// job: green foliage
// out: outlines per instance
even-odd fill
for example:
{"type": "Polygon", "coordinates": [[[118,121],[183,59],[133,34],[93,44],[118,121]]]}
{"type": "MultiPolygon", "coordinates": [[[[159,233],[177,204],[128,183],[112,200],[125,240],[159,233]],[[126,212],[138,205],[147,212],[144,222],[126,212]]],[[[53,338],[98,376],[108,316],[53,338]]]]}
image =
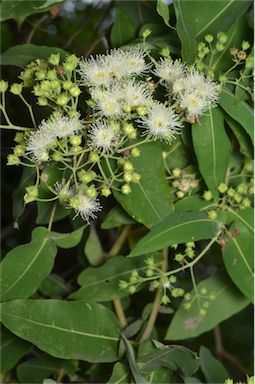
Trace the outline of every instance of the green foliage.
{"type": "Polygon", "coordinates": [[[229,376],[228,372],[227,371],[224,367],[211,353],[208,349],[201,345],[200,349],[199,354],[201,365],[201,369],[204,374],[206,379],[208,383],[214,382],[216,383],[220,382],[224,382],[229,376]]]}

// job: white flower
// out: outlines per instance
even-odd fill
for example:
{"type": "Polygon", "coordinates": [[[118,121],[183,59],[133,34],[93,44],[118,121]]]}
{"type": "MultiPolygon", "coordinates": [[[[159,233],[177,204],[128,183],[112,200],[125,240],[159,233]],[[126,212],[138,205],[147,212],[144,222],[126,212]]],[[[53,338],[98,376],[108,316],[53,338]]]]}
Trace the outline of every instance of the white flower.
{"type": "Polygon", "coordinates": [[[52,137],[56,138],[57,137],[62,138],[76,133],[84,128],[82,121],[78,119],[80,118],[77,116],[73,117],[63,116],[55,117],[51,116],[50,119],[46,121],[44,120],[39,127],[39,130],[47,132],[51,132],[52,137]]]}
{"type": "Polygon", "coordinates": [[[154,74],[160,78],[168,83],[172,83],[183,76],[184,74],[184,68],[185,68],[183,64],[181,64],[180,60],[177,60],[169,62],[168,60],[162,60],[162,58],[160,62],[156,64],[156,67],[154,71],[154,74]]]}
{"type": "Polygon", "coordinates": [[[105,116],[107,117],[111,117],[118,116],[123,114],[121,97],[123,96],[119,93],[119,90],[114,87],[110,87],[110,89],[108,90],[101,89],[95,88],[97,89],[92,90],[91,94],[92,98],[96,101],[97,105],[94,107],[98,110],[105,116]]]}
{"type": "Polygon", "coordinates": [[[176,134],[180,134],[180,128],[183,126],[179,120],[178,116],[172,109],[168,108],[162,104],[156,102],[149,111],[148,115],[140,120],[143,128],[145,128],[145,132],[150,138],[164,140],[169,143],[174,139],[176,134]]]}
{"type": "Polygon", "coordinates": [[[198,116],[200,115],[208,109],[208,105],[206,101],[199,95],[195,92],[188,92],[188,91],[183,93],[180,97],[180,107],[187,110],[187,117],[198,116]]]}
{"type": "Polygon", "coordinates": [[[100,150],[112,151],[119,143],[119,137],[113,129],[106,122],[102,121],[98,121],[97,123],[91,125],[90,128],[89,134],[88,134],[90,141],[89,143],[91,147],[100,150]]]}
{"type": "Polygon", "coordinates": [[[90,218],[95,219],[96,217],[95,213],[101,211],[102,208],[100,204],[97,199],[98,198],[91,198],[82,193],[79,193],[78,195],[73,198],[76,200],[76,206],[75,210],[76,214],[74,218],[80,215],[82,219],[87,221],[89,223],[90,218]]]}
{"type": "Polygon", "coordinates": [[[137,48],[130,48],[124,51],[119,49],[117,50],[112,50],[108,56],[107,60],[110,69],[115,79],[127,78],[132,76],[141,74],[147,71],[150,65],[146,64],[145,59],[146,53],[144,50],[137,48]]]}
{"type": "Polygon", "coordinates": [[[31,155],[34,160],[41,161],[47,161],[48,159],[48,151],[50,146],[51,146],[55,139],[56,138],[52,137],[51,131],[47,132],[44,128],[44,130],[39,129],[36,131],[32,132],[27,141],[26,149],[29,154],[31,154],[31,155]]]}
{"type": "Polygon", "coordinates": [[[129,81],[123,85],[122,95],[125,105],[132,107],[142,106],[147,105],[150,103],[151,99],[151,92],[147,87],[145,82],[141,82],[129,81]]]}
{"type": "Polygon", "coordinates": [[[184,91],[188,88],[188,84],[187,79],[186,77],[181,77],[174,82],[172,87],[172,91],[174,95],[177,95],[184,91]]]}
{"type": "Polygon", "coordinates": [[[80,62],[80,67],[77,71],[80,75],[85,84],[89,86],[108,86],[111,81],[111,77],[108,64],[106,61],[106,56],[102,55],[97,55],[95,58],[91,57],[88,59],[82,59],[80,62]]]}
{"type": "Polygon", "coordinates": [[[190,73],[188,73],[186,77],[187,85],[194,90],[197,94],[199,96],[205,100],[205,101],[208,105],[208,107],[215,104],[218,98],[219,93],[218,89],[218,85],[209,78],[206,77],[201,73],[193,69],[190,73]]]}

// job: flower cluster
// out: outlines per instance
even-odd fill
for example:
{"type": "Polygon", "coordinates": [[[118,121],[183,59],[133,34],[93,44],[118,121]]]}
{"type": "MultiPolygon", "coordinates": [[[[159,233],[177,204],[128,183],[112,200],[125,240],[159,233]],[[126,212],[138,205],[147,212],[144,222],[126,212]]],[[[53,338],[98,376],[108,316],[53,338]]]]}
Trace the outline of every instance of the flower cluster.
{"type": "MultiPolygon", "coordinates": [[[[132,159],[142,153],[142,144],[157,140],[170,144],[181,132],[185,119],[194,122],[204,112],[215,104],[218,96],[217,85],[194,68],[189,68],[179,61],[173,61],[168,57],[158,62],[152,71],[153,63],[146,51],[138,47],[124,50],[114,49],[104,55],[99,55],[85,59],[79,59],[73,54],[61,61],[59,54],[53,54],[46,60],[37,60],[27,66],[20,76],[22,82],[11,85],[10,91],[21,98],[28,108],[34,128],[25,128],[15,136],[16,145],[13,153],[8,156],[8,165],[19,164],[37,168],[36,184],[26,187],[25,203],[36,201],[52,201],[57,200],[67,208],[72,209],[86,221],[94,219],[101,208],[98,196],[108,197],[114,190],[128,195],[132,190],[132,183],[140,183],[141,176],[135,170],[132,159]],[[50,116],[37,124],[31,107],[23,95],[30,87],[37,100],[38,105],[52,111],[50,116]],[[43,176],[44,169],[53,164],[62,173],[53,185],[43,176]],[[158,97],[156,89],[162,85],[167,88],[164,99],[158,97]],[[41,196],[39,186],[42,182],[49,194],[41,196]]],[[[177,177],[179,193],[186,187],[185,180],[177,177]]],[[[1,80],[0,91],[4,97],[9,84],[1,80]]],[[[10,122],[6,111],[4,110],[6,121],[10,122]]]]}

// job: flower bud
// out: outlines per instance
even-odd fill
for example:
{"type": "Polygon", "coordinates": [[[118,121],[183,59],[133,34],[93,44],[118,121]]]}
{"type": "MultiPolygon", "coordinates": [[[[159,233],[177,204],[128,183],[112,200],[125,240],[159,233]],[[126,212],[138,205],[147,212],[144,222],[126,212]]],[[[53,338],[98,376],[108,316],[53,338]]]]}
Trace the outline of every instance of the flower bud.
{"type": "Polygon", "coordinates": [[[189,310],[191,307],[191,303],[184,303],[183,306],[185,310],[189,310]]]}
{"type": "Polygon", "coordinates": [[[3,80],[1,80],[0,83],[0,91],[1,93],[5,93],[7,91],[8,87],[8,82],[7,82],[3,80]]]}
{"type": "Polygon", "coordinates": [[[119,288],[122,289],[127,289],[128,285],[128,283],[126,281],[122,280],[120,280],[119,283],[119,288]]]}
{"type": "Polygon", "coordinates": [[[203,295],[206,295],[207,293],[207,289],[204,287],[200,289],[200,293],[203,295]]]}
{"type": "Polygon", "coordinates": [[[243,60],[245,60],[247,57],[247,55],[245,51],[241,50],[239,51],[238,51],[237,55],[238,59],[243,60]]]}
{"type": "Polygon", "coordinates": [[[243,202],[241,203],[243,208],[249,208],[251,205],[251,200],[250,202],[249,198],[245,198],[241,201],[243,202]]]}
{"type": "Polygon", "coordinates": [[[57,151],[53,153],[51,157],[52,157],[53,160],[57,162],[62,160],[63,158],[62,154],[60,153],[62,152],[57,151]]]}
{"type": "Polygon", "coordinates": [[[181,191],[177,191],[176,194],[177,197],[181,199],[182,198],[185,196],[185,193],[181,191]]]}
{"type": "Polygon", "coordinates": [[[134,286],[130,286],[128,289],[128,290],[130,294],[134,294],[136,291],[136,287],[134,286]]]}
{"type": "Polygon", "coordinates": [[[176,280],[176,276],[172,276],[174,275],[170,276],[169,281],[169,282],[173,284],[174,283],[176,283],[177,279],[176,280]]]}
{"type": "Polygon", "coordinates": [[[146,272],[146,276],[149,277],[153,276],[154,273],[152,269],[147,269],[146,272]]]}
{"type": "Polygon", "coordinates": [[[242,44],[242,48],[244,51],[250,48],[250,43],[247,41],[243,41],[242,44]]]}
{"type": "Polygon", "coordinates": [[[205,317],[207,313],[208,312],[204,309],[200,309],[199,314],[201,317],[205,317]]]}
{"type": "Polygon", "coordinates": [[[36,80],[39,80],[40,81],[45,79],[46,75],[44,71],[39,70],[39,72],[38,70],[35,74],[36,80]]]}
{"type": "Polygon", "coordinates": [[[70,94],[74,97],[78,97],[80,95],[81,91],[78,86],[73,86],[75,87],[72,87],[69,91],[70,94]]]}
{"type": "Polygon", "coordinates": [[[141,116],[145,116],[147,113],[147,108],[144,106],[140,106],[136,108],[137,113],[141,116]]]}
{"type": "Polygon", "coordinates": [[[254,58],[253,56],[249,56],[246,60],[245,64],[245,68],[248,69],[253,69],[254,63],[254,58]]]}
{"type": "Polygon", "coordinates": [[[14,154],[9,154],[7,158],[7,165],[15,165],[19,164],[20,161],[18,156],[14,154]]]}
{"type": "Polygon", "coordinates": [[[66,60],[66,64],[67,63],[71,65],[73,69],[71,70],[74,70],[77,66],[79,62],[79,60],[76,55],[72,54],[73,55],[68,56],[66,60]]]}
{"type": "Polygon", "coordinates": [[[125,172],[123,178],[125,182],[130,183],[132,180],[132,174],[129,172],[125,172]]]}
{"type": "Polygon", "coordinates": [[[99,160],[99,156],[97,152],[91,152],[89,155],[89,161],[95,163],[93,162],[97,162],[99,160]]]}
{"type": "Polygon", "coordinates": [[[47,98],[43,97],[39,97],[37,103],[38,101],[38,105],[43,106],[44,106],[48,105],[48,101],[47,98]]]}
{"type": "Polygon", "coordinates": [[[14,148],[14,155],[20,156],[24,155],[25,151],[25,146],[20,144],[18,145],[14,148]]]}
{"type": "Polygon", "coordinates": [[[101,195],[105,197],[109,197],[107,196],[111,195],[111,191],[109,187],[105,186],[103,186],[101,190],[101,195]]]}
{"type": "Polygon", "coordinates": [[[70,144],[74,146],[77,146],[81,144],[82,140],[82,136],[80,135],[71,135],[69,138],[70,144]]]}
{"type": "Polygon", "coordinates": [[[170,302],[170,300],[168,296],[167,295],[163,295],[161,301],[162,304],[165,305],[169,304],[170,302]]]}
{"type": "Polygon", "coordinates": [[[208,216],[211,220],[215,220],[217,217],[217,212],[215,210],[211,210],[207,212],[208,216]]]}
{"type": "Polygon", "coordinates": [[[131,181],[134,183],[139,183],[141,178],[140,174],[137,173],[135,172],[131,175],[132,177],[131,181]]]}
{"type": "Polygon", "coordinates": [[[97,196],[97,192],[95,187],[91,186],[91,187],[86,188],[86,195],[91,198],[93,198],[97,196]]]}
{"type": "Polygon", "coordinates": [[[235,193],[233,197],[234,200],[238,203],[240,203],[242,199],[242,197],[239,193],[235,193]]]}
{"type": "Polygon", "coordinates": [[[205,191],[203,195],[203,198],[207,201],[208,201],[212,200],[213,196],[211,192],[212,191],[205,191]]]}
{"type": "Polygon", "coordinates": [[[218,42],[217,42],[216,46],[216,50],[218,51],[222,51],[226,48],[225,47],[222,43],[218,42]]]}
{"type": "Polygon", "coordinates": [[[127,161],[125,161],[123,165],[123,169],[128,172],[133,171],[133,164],[131,162],[127,161]]]}
{"type": "Polygon", "coordinates": [[[221,82],[223,82],[227,81],[227,76],[226,75],[223,75],[219,76],[218,80],[221,82]]]}
{"type": "Polygon", "coordinates": [[[74,68],[73,64],[67,62],[63,64],[63,69],[64,67],[65,72],[71,72],[75,69],[74,68]]]}
{"type": "Polygon", "coordinates": [[[184,290],[181,288],[174,288],[171,292],[172,296],[175,297],[179,297],[184,296],[184,290]]]}
{"type": "Polygon", "coordinates": [[[162,49],[160,52],[160,55],[164,57],[169,57],[170,55],[170,49],[167,47],[163,48],[162,49]]]}
{"type": "Polygon", "coordinates": [[[64,90],[68,90],[72,88],[74,85],[75,84],[71,81],[67,80],[63,82],[62,85],[64,90]]]}
{"type": "Polygon", "coordinates": [[[132,148],[131,151],[131,155],[134,157],[139,157],[140,155],[140,150],[137,148],[132,148]]]}
{"type": "Polygon", "coordinates": [[[178,262],[182,262],[184,258],[185,257],[181,254],[176,254],[175,256],[175,260],[178,262]]]}
{"type": "Polygon", "coordinates": [[[24,197],[24,200],[25,204],[29,203],[35,200],[36,200],[36,199],[38,195],[38,187],[35,185],[31,186],[30,186],[26,188],[26,192],[27,192],[24,197]]]}
{"type": "Polygon", "coordinates": [[[57,104],[60,106],[64,106],[68,104],[69,98],[67,94],[64,93],[62,94],[61,95],[57,97],[56,101],[56,105],[57,104]]]}
{"type": "Polygon", "coordinates": [[[246,194],[247,192],[248,187],[247,186],[245,183],[242,183],[238,185],[237,188],[237,192],[241,194],[246,194]]]}
{"type": "Polygon", "coordinates": [[[211,43],[213,40],[214,39],[212,35],[211,34],[207,34],[205,37],[205,41],[209,43],[211,43]]]}
{"type": "Polygon", "coordinates": [[[79,205],[79,200],[78,196],[73,196],[75,197],[70,198],[69,203],[70,207],[74,209],[77,209],[79,205]]]}
{"type": "Polygon", "coordinates": [[[220,185],[218,187],[218,191],[223,194],[224,193],[228,190],[228,188],[226,184],[224,183],[220,183],[220,185]]]}
{"type": "Polygon", "coordinates": [[[172,173],[174,177],[179,177],[181,174],[181,170],[178,168],[174,168],[176,169],[173,169],[172,173]]]}
{"type": "Polygon", "coordinates": [[[143,39],[145,39],[153,32],[151,30],[147,28],[147,29],[144,30],[142,34],[143,39]]]}
{"type": "Polygon", "coordinates": [[[15,142],[21,144],[19,143],[24,143],[24,134],[21,132],[17,132],[15,135],[14,140],[15,142]]]}
{"type": "Polygon", "coordinates": [[[22,83],[15,83],[11,85],[10,92],[14,94],[15,95],[21,95],[23,86],[22,87],[22,83]]]}
{"type": "Polygon", "coordinates": [[[48,58],[48,62],[51,63],[51,64],[56,66],[59,65],[60,59],[60,55],[59,53],[57,54],[50,54],[52,55],[48,58]]]}
{"type": "Polygon", "coordinates": [[[226,34],[223,32],[219,32],[217,35],[217,37],[220,43],[224,43],[227,42],[228,38],[226,34]]]}
{"type": "Polygon", "coordinates": [[[122,185],[121,189],[122,193],[128,195],[131,191],[131,189],[129,185],[127,184],[123,184],[125,185],[122,185]]]}

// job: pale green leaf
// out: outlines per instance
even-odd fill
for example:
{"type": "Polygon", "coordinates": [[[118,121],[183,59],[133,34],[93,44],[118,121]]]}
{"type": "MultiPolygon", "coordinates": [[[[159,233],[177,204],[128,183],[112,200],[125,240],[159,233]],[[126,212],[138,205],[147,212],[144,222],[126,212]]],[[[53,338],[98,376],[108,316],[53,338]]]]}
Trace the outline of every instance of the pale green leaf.
{"type": "Polygon", "coordinates": [[[86,242],[84,252],[85,250],[85,254],[91,265],[96,266],[102,263],[102,262],[104,258],[104,253],[98,236],[95,228],[91,225],[90,226],[90,233],[86,242]]]}
{"type": "Polygon", "coordinates": [[[229,375],[227,371],[220,361],[217,360],[211,353],[208,349],[203,346],[201,346],[199,351],[199,355],[201,364],[201,369],[204,374],[207,381],[207,383],[223,383],[228,377],[229,379],[229,375]]]}

